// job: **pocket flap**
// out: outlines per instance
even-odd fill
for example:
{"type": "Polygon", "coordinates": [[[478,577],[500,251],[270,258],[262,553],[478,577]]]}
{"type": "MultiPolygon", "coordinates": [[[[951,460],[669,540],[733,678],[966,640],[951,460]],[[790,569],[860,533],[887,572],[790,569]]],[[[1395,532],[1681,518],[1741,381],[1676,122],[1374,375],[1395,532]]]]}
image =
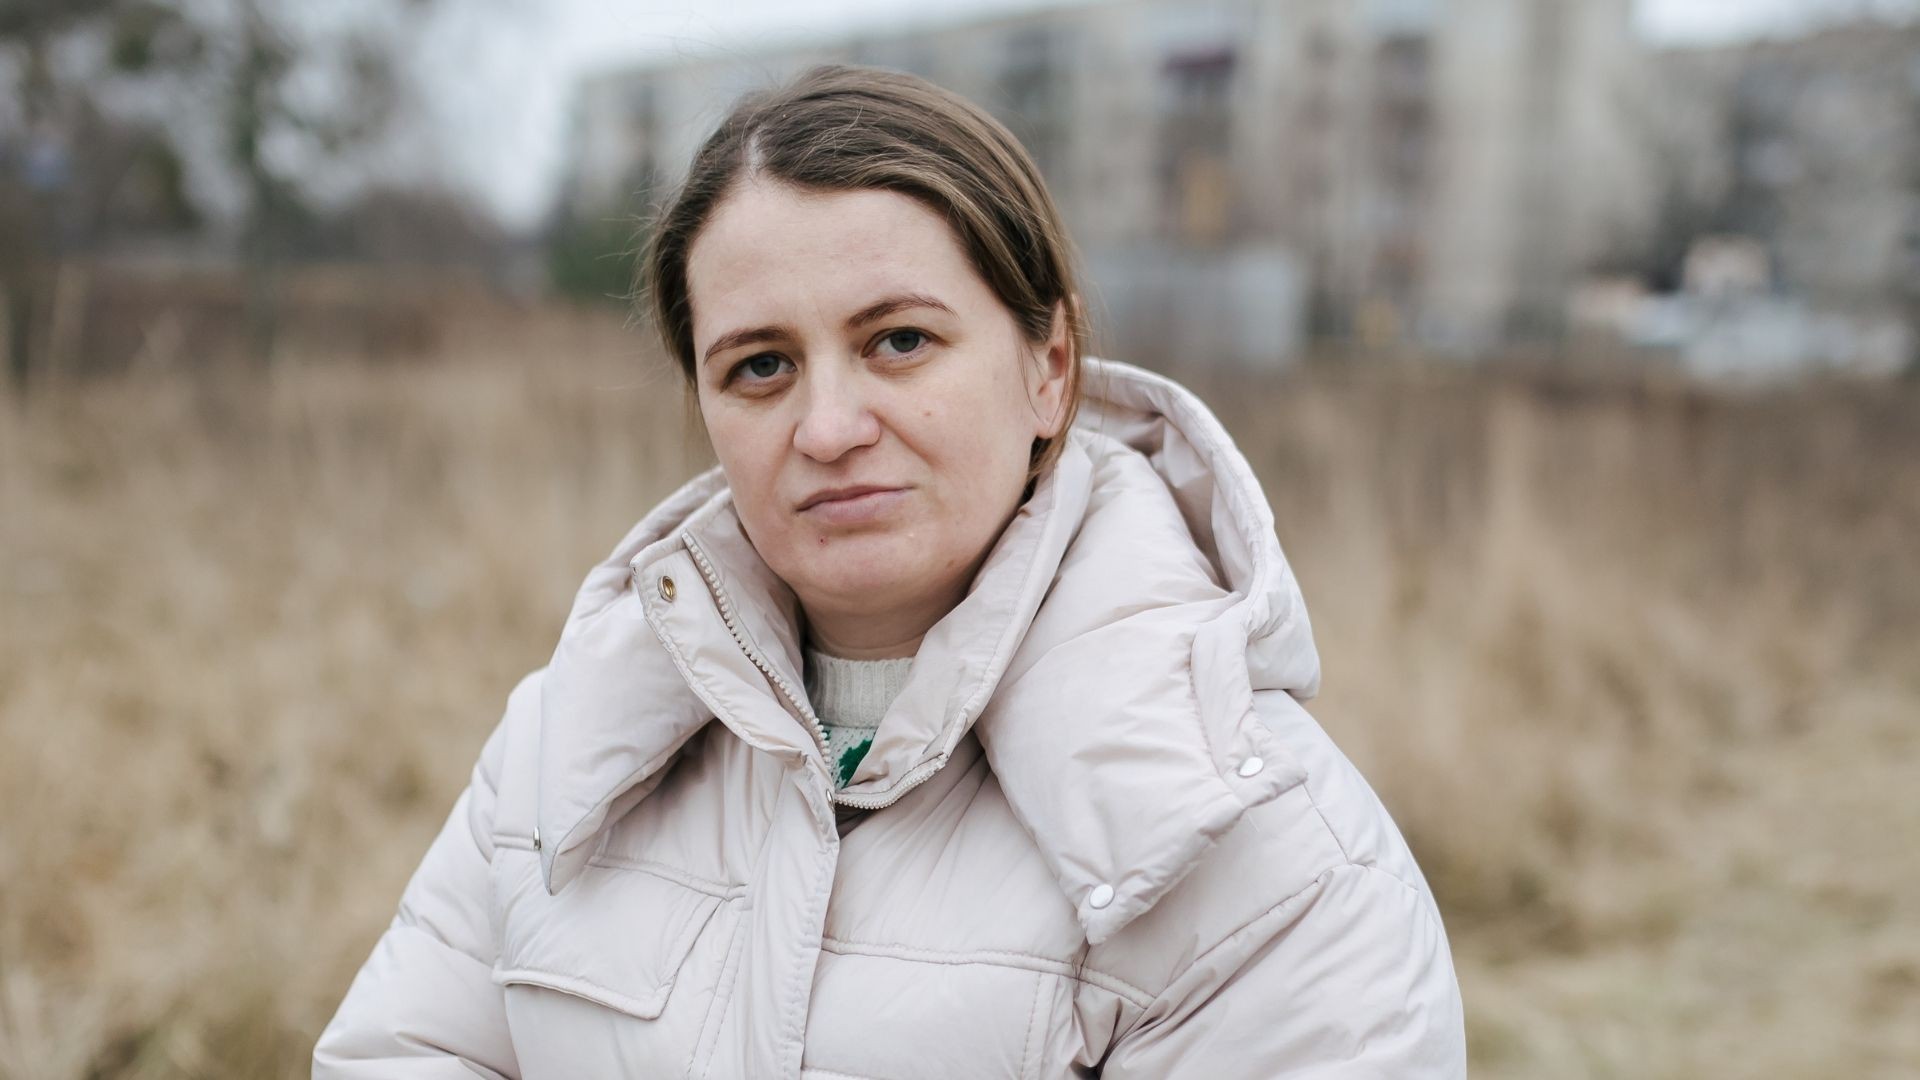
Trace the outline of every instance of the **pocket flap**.
{"type": "Polygon", "coordinates": [[[678,972],[698,936],[723,901],[721,897],[641,869],[591,864],[554,896],[546,892],[534,852],[499,847],[492,866],[494,914],[500,937],[499,957],[492,974],[494,983],[538,985],[578,996],[642,1019],[656,1019],[663,1009],[678,972]]]}

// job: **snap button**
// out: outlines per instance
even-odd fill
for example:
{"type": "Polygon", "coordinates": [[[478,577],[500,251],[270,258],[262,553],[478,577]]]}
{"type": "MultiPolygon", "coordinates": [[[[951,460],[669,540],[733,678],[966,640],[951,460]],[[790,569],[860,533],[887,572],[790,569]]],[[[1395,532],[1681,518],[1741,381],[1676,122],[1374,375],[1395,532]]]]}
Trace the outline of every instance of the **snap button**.
{"type": "Polygon", "coordinates": [[[1238,775],[1242,777],[1251,777],[1259,773],[1264,767],[1264,760],[1258,756],[1249,756],[1241,762],[1238,768],[1238,775]]]}
{"type": "Polygon", "coordinates": [[[541,839],[538,827],[533,828],[532,841],[533,850],[537,852],[541,850],[541,839]]]}
{"type": "Polygon", "coordinates": [[[1096,886],[1091,892],[1087,901],[1090,907],[1097,909],[1102,909],[1109,905],[1114,897],[1114,890],[1111,885],[1103,883],[1096,886]]]}
{"type": "Polygon", "coordinates": [[[662,600],[671,603],[676,597],[676,588],[673,579],[669,576],[662,576],[658,582],[658,592],[662,600]]]}

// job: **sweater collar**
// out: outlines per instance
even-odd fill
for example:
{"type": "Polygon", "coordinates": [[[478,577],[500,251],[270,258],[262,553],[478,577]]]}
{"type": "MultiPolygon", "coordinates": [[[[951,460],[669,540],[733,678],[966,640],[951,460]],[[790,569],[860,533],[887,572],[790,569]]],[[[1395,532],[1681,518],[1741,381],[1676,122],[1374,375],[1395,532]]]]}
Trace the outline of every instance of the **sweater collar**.
{"type": "Polygon", "coordinates": [[[815,649],[803,649],[804,667],[803,676],[808,697],[824,726],[871,730],[876,727],[904,686],[911,670],[912,657],[862,660],[843,658],[815,649]]]}
{"type": "MultiPolygon", "coordinates": [[[[1177,384],[1130,366],[1089,358],[1082,415],[1058,460],[995,543],[963,599],[924,639],[907,680],[838,800],[858,806],[887,806],[945,764],[969,729],[977,735],[1014,813],[1031,836],[1096,944],[1155,904],[1248,808],[1275,797],[1304,777],[1251,712],[1254,690],[1283,689],[1305,699],[1317,689],[1318,664],[1299,591],[1273,536],[1271,515],[1246,463],[1206,408],[1177,384]],[[1241,764],[1256,757],[1270,766],[1243,777],[1241,764]]],[[[802,688],[798,602],[748,543],[718,469],[694,479],[642,521],[582,585],[543,684],[539,812],[547,887],[556,891],[584,865],[600,828],[649,794],[675,752],[712,717],[748,743],[832,783],[802,688]]]]}

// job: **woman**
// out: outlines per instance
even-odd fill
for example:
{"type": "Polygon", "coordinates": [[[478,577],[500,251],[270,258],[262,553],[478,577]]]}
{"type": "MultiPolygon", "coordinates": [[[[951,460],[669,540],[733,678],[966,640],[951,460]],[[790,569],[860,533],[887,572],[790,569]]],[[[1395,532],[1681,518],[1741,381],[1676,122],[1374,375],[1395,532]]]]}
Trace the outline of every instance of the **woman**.
{"type": "Polygon", "coordinates": [[[520,682],[452,814],[315,1051],[315,1077],[1193,1077],[1451,1077],[1465,1075],[1461,1006],[1443,928],[1428,887],[1385,809],[1298,702],[1316,691],[1319,669],[1304,607],[1250,468],[1200,401],[1162,377],[1088,356],[1063,228],[1035,168],[1010,134],[975,107],[916,77],[831,65],[741,103],[699,151],[683,188],[655,224],[643,268],[665,344],[689,378],[720,464],[650,512],[582,585],[550,664],[520,682]]]}

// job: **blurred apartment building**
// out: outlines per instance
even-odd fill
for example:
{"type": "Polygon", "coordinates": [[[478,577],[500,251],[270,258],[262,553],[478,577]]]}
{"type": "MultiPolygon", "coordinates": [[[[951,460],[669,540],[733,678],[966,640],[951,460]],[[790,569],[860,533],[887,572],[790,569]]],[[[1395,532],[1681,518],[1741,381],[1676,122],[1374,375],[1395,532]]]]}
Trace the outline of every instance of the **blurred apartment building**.
{"type": "Polygon", "coordinates": [[[1782,290],[1848,310],[1885,303],[1905,284],[1920,284],[1920,27],[1920,26],[1862,22],[1829,28],[1800,37],[1719,49],[1675,50],[1660,61],[1674,97],[1691,105],[1670,114],[1665,156],[1688,188],[1691,209],[1720,231],[1749,237],[1763,244],[1782,290]]]}
{"type": "Polygon", "coordinates": [[[1913,364],[1920,347],[1920,25],[1859,21],[1795,37],[1721,48],[1673,50],[1658,57],[1667,106],[1655,114],[1648,142],[1662,193],[1652,278],[1674,294],[1640,309],[1629,336],[1677,348],[1687,367],[1699,374],[1781,375],[1822,367],[1888,374],[1913,364]]]}
{"type": "Polygon", "coordinates": [[[983,104],[1004,121],[1034,153],[1084,254],[1099,345],[1128,358],[1185,357],[1258,365],[1286,362],[1311,338],[1470,351],[1559,332],[1573,288],[1591,264],[1651,227],[1655,181],[1635,125],[1648,60],[1629,25],[1630,0],[1108,0],[965,23],[804,42],[770,51],[709,55],[601,74],[583,86],[575,119],[576,165],[565,200],[573,215],[641,210],[665,193],[735,96],[828,60],[872,64],[918,73],[983,104]]]}

